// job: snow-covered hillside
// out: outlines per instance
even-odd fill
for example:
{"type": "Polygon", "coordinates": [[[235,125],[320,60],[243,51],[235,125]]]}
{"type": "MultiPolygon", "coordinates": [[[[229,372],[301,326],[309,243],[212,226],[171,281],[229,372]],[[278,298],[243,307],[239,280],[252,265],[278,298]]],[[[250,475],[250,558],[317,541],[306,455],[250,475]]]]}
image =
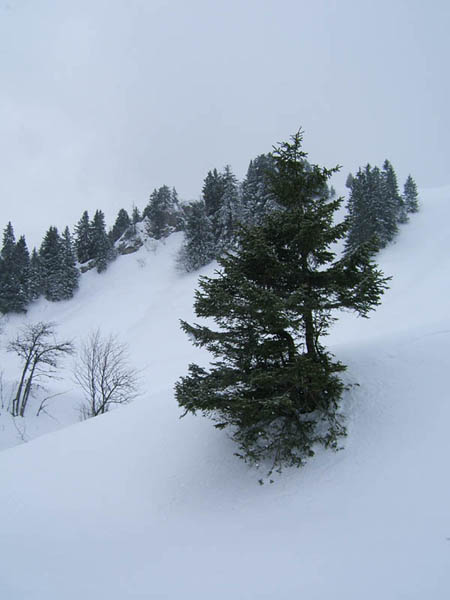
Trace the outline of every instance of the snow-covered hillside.
{"type": "MultiPolygon", "coordinates": [[[[78,341],[94,328],[115,333],[129,344],[132,363],[142,371],[142,395],[136,402],[109,414],[50,433],[0,453],[0,598],[7,600],[178,599],[361,600],[444,600],[450,596],[450,481],[448,476],[450,403],[446,380],[450,367],[450,260],[449,255],[450,187],[421,192],[422,211],[403,227],[397,242],[378,255],[382,270],[394,277],[382,305],[369,321],[345,313],[328,339],[331,350],[348,366],[347,381],[358,382],[344,398],[349,434],[340,453],[320,452],[303,470],[286,470],[274,485],[258,486],[259,475],[233,456],[233,444],[206,419],[188,416],[182,420],[171,389],[191,360],[207,361],[206,355],[193,347],[178,327],[178,318],[192,320],[192,302],[197,276],[178,273],[173,260],[181,240],[179,233],[157,246],[117,260],[102,276],[90,271],[82,277],[81,288],[74,300],[53,305],[42,300],[32,306],[26,317],[13,316],[3,325],[1,365],[6,374],[15,368],[14,357],[4,352],[6,342],[24,322],[56,321],[60,336],[78,341]]],[[[26,439],[75,421],[79,394],[71,380],[69,360],[65,367],[66,376],[54,390],[67,393],[55,399],[49,410],[58,422],[43,416],[27,420],[26,439]]],[[[0,444],[4,447],[18,442],[18,434],[3,411],[1,418],[0,444]]]]}

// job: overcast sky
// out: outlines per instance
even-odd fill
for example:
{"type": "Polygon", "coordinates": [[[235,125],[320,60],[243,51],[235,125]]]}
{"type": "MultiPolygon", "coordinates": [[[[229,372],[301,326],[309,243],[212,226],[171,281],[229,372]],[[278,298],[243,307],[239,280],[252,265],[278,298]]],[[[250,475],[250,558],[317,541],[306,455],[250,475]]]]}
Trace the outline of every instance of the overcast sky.
{"type": "Polygon", "coordinates": [[[341,163],[343,176],[368,162],[380,165],[386,157],[394,163],[401,185],[410,171],[422,188],[450,183],[450,98],[449,69],[450,47],[450,2],[446,0],[248,0],[71,0],[0,0],[0,228],[11,219],[17,235],[25,232],[29,245],[38,244],[49,225],[75,225],[84,210],[103,209],[111,225],[119,208],[144,207],[152,190],[164,184],[176,187],[182,200],[198,198],[207,170],[230,164],[240,180],[245,174],[249,160],[287,138],[301,126],[305,130],[304,147],[313,162],[328,166],[341,163]]]}

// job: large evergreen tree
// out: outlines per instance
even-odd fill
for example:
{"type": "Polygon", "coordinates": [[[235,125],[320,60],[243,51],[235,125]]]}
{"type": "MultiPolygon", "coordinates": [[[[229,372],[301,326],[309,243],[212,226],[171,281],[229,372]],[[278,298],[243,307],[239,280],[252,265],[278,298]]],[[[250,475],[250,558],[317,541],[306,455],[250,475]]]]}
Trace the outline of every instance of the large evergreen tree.
{"type": "Polygon", "coordinates": [[[271,189],[279,209],[271,212],[259,226],[241,230],[237,248],[218,260],[221,267],[216,278],[201,278],[195,301],[196,316],[214,320],[218,327],[216,331],[205,325],[182,323],[182,329],[193,338],[195,344],[206,348],[215,356],[210,370],[191,364],[189,374],[176,383],[176,398],[186,412],[200,412],[213,418],[218,428],[230,427],[232,437],[239,445],[239,456],[255,464],[266,459],[271,461],[270,470],[287,465],[301,465],[317,443],[334,446],[345,430],[336,410],[344,387],[338,375],[345,368],[326,351],[321,340],[334,320],[335,309],[351,309],[364,317],[377,305],[386,285],[386,280],[371,261],[366,245],[349,256],[338,260],[330,247],[347,234],[348,222],[334,224],[334,216],[343,200],[331,198],[326,184],[334,170],[309,165],[301,148],[302,137],[300,131],[287,143],[282,144],[273,152],[275,167],[271,180],[271,189]]]}

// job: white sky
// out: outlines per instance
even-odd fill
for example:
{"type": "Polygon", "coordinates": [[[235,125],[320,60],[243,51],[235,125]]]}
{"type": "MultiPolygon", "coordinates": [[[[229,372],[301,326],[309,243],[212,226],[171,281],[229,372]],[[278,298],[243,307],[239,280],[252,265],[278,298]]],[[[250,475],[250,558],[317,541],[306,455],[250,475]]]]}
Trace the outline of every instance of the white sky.
{"type": "Polygon", "coordinates": [[[301,125],[305,131],[304,147],[313,162],[329,166],[343,164],[341,179],[365,163],[380,164],[388,157],[396,168],[401,185],[410,171],[420,187],[449,184],[450,83],[448,78],[450,9],[448,0],[314,0],[215,0],[70,0],[0,0],[0,229],[11,219],[17,235],[25,232],[29,245],[38,244],[49,225],[75,225],[84,209],[103,208],[111,225],[120,207],[130,209],[133,203],[142,208],[153,188],[165,184],[176,187],[182,199],[198,198],[207,170],[230,163],[239,179],[245,175],[249,160],[295,132],[301,125]]]}

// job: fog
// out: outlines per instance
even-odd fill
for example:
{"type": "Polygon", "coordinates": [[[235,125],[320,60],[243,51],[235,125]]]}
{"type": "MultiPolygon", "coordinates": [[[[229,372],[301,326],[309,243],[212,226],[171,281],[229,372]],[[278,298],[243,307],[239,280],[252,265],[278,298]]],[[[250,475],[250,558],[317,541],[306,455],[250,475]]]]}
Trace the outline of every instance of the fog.
{"type": "Polygon", "coordinates": [[[286,139],[300,127],[304,128],[304,147],[313,162],[328,166],[343,165],[335,184],[341,187],[347,174],[365,163],[380,164],[388,157],[396,169],[401,185],[410,172],[420,188],[450,183],[447,134],[450,130],[448,73],[450,5],[447,1],[395,0],[236,1],[176,0],[0,0],[0,228],[11,219],[17,235],[25,232],[29,245],[38,244],[49,225],[74,226],[83,210],[103,209],[111,225],[119,208],[144,207],[152,190],[164,184],[176,187],[182,200],[198,198],[208,169],[230,164],[238,177],[243,179],[250,159],[286,139]]]}

